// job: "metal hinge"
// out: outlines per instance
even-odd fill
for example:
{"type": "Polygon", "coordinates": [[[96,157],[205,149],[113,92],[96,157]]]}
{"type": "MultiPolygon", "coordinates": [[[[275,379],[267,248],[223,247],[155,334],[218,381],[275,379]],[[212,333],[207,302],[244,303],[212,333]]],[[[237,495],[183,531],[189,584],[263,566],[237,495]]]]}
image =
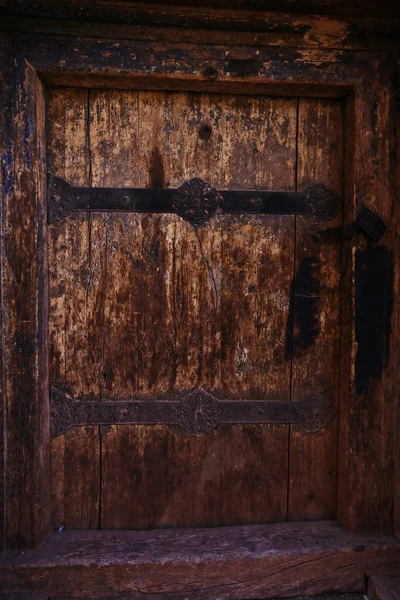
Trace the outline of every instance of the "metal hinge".
{"type": "Polygon", "coordinates": [[[124,188],[105,188],[73,187],[62,179],[48,173],[48,222],[51,223],[67,216],[73,212],[90,210],[99,211],[145,212],[154,213],[175,213],[197,227],[215,215],[222,213],[247,213],[293,215],[302,215],[311,222],[321,224],[333,218],[341,210],[341,202],[339,196],[324,185],[319,183],[311,185],[302,192],[258,190],[217,190],[210,184],[199,178],[189,180],[176,189],[124,188]]]}
{"type": "Polygon", "coordinates": [[[152,398],[128,401],[115,400],[98,402],[79,399],[75,400],[60,390],[50,390],[51,418],[51,433],[54,438],[72,428],[91,425],[142,424],[154,424],[177,425],[185,434],[202,435],[221,424],[258,424],[277,423],[298,425],[304,432],[310,433],[317,432],[327,425],[335,416],[336,410],[330,399],[319,393],[308,393],[296,401],[249,401],[218,399],[203,389],[195,389],[173,400],[163,400],[152,398]]]}

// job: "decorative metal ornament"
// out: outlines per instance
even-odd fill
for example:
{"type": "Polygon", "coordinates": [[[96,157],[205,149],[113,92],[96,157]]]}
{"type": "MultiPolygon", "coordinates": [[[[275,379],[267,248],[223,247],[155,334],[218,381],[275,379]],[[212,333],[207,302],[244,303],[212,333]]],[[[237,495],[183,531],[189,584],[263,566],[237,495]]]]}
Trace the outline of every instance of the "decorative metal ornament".
{"type": "MultiPolygon", "coordinates": [[[[317,393],[309,393],[302,397],[302,402],[298,412],[298,424],[306,433],[315,433],[319,431],[335,417],[336,412],[333,404],[327,401],[326,397],[317,393]]],[[[298,405],[300,403],[293,403],[298,405]]]]}
{"type": "Polygon", "coordinates": [[[213,396],[201,388],[190,393],[179,402],[179,407],[177,411],[177,417],[178,423],[183,430],[187,433],[196,435],[200,435],[205,433],[217,426],[221,418],[222,414],[221,408],[218,402],[213,396]]]}
{"type": "Polygon", "coordinates": [[[340,202],[337,194],[323,184],[312,184],[304,192],[306,199],[306,204],[307,210],[304,216],[309,222],[317,224],[322,224],[334,218],[340,210],[340,202]]]}
{"type": "Polygon", "coordinates": [[[186,434],[199,436],[204,434],[221,424],[257,424],[277,423],[298,425],[305,433],[314,433],[319,431],[333,419],[336,413],[334,407],[326,397],[318,393],[309,393],[295,402],[225,400],[218,399],[202,388],[188,392],[179,399],[170,401],[151,398],[129,401],[108,401],[104,402],[73,400],[66,394],[58,390],[52,390],[50,395],[51,413],[51,435],[56,437],[75,427],[91,425],[135,424],[155,424],[178,425],[186,434]]]}
{"type": "Polygon", "coordinates": [[[303,215],[312,222],[323,223],[334,217],[342,206],[336,194],[321,184],[312,185],[304,192],[257,190],[217,190],[208,183],[198,178],[194,178],[175,189],[127,188],[107,188],[73,187],[61,178],[48,174],[48,222],[52,223],[65,217],[76,211],[110,211],[158,213],[177,213],[196,228],[217,213],[253,214],[303,215]]]}
{"type": "Polygon", "coordinates": [[[373,244],[377,244],[383,236],[387,230],[387,226],[383,221],[378,214],[365,207],[362,208],[354,223],[356,230],[361,231],[369,242],[373,244]]]}
{"type": "Polygon", "coordinates": [[[184,219],[190,222],[194,227],[198,227],[206,220],[213,216],[216,212],[223,199],[222,194],[219,192],[208,183],[199,178],[193,178],[178,188],[172,198],[172,205],[176,212],[184,219]]]}
{"type": "Polygon", "coordinates": [[[73,192],[73,187],[64,180],[56,177],[48,173],[47,185],[48,205],[48,222],[50,223],[62,219],[65,215],[69,215],[74,210],[75,200],[75,196],[73,192]]]}

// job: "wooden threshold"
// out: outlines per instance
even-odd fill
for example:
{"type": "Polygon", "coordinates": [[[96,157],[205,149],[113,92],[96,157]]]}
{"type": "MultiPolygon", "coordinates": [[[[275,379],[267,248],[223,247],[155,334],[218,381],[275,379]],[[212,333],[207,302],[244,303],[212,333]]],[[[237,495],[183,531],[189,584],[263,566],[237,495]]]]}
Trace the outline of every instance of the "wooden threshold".
{"type": "Polygon", "coordinates": [[[332,592],[361,592],[366,590],[366,577],[373,575],[395,575],[400,573],[400,540],[392,537],[348,535],[334,522],[303,522],[202,529],[139,531],[100,531],[92,530],[76,531],[68,530],[52,534],[38,550],[24,554],[6,553],[0,560],[0,592],[33,592],[46,594],[53,598],[114,598],[123,594],[130,598],[189,600],[210,598],[237,599],[284,597],[332,592]]]}
{"type": "Polygon", "coordinates": [[[400,600],[400,569],[397,577],[393,576],[375,575],[370,578],[368,582],[368,589],[367,591],[369,600],[400,600]]]}

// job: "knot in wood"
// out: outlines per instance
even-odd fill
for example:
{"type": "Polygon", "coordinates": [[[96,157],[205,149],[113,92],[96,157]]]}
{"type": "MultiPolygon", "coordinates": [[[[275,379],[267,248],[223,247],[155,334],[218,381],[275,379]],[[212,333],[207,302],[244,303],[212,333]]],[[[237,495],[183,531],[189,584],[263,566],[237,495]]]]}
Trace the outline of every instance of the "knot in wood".
{"type": "Polygon", "coordinates": [[[212,134],[212,126],[207,123],[203,123],[200,128],[199,131],[199,137],[202,139],[206,140],[210,139],[210,138],[212,134]]]}

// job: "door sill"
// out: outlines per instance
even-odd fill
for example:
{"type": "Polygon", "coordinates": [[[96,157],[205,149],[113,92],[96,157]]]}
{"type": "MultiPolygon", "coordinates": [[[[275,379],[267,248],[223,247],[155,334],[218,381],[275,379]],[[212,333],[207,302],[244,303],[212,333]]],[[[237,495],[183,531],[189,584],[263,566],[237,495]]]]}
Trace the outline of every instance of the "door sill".
{"type": "Polygon", "coordinates": [[[112,530],[66,530],[51,535],[38,550],[23,554],[5,553],[0,560],[0,592],[33,592],[46,594],[52,598],[76,598],[85,599],[116,598],[120,595],[132,599],[147,598],[152,599],[171,598],[175,600],[272,598],[327,593],[362,592],[366,591],[366,578],[370,575],[398,575],[400,571],[400,540],[393,537],[351,535],[344,532],[335,521],[320,521],[201,529],[173,529],[142,531],[112,530]]]}

